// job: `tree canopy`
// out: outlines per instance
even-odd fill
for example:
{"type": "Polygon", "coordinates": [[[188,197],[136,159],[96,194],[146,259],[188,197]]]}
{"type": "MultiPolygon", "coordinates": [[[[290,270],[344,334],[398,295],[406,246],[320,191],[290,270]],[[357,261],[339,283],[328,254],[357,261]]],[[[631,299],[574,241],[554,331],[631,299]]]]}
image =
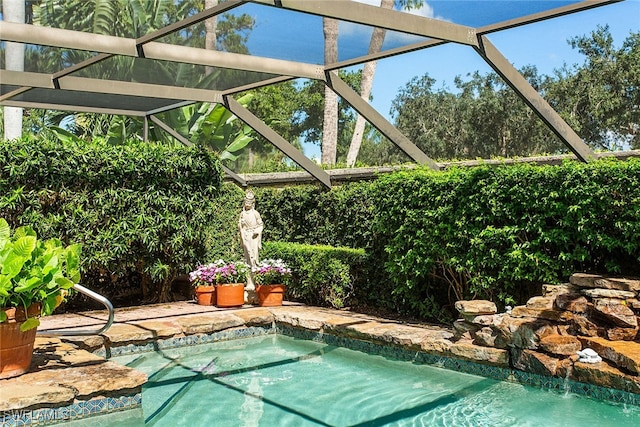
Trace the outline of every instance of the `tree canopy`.
{"type": "Polygon", "coordinates": [[[573,37],[569,42],[573,48],[586,56],[583,64],[558,70],[548,92],[549,98],[566,121],[593,147],[611,150],[615,150],[630,146],[635,149],[640,148],[640,33],[632,33],[625,39],[620,48],[616,49],[608,26],[599,27],[588,36],[573,37]]]}
{"type": "MultiPolygon", "coordinates": [[[[436,81],[427,74],[415,77],[401,89],[391,105],[397,127],[429,156],[441,159],[464,159],[523,156],[565,153],[567,149],[533,112],[496,73],[482,74],[475,72],[465,78],[458,76],[455,80],[455,91],[436,87],[436,81]]],[[[519,71],[593,149],[616,150],[640,147],[640,33],[631,33],[617,50],[608,27],[599,27],[588,35],[576,37],[569,40],[570,45],[585,56],[585,63],[570,67],[566,65],[552,76],[541,76],[533,65],[524,67],[519,71]]]]}

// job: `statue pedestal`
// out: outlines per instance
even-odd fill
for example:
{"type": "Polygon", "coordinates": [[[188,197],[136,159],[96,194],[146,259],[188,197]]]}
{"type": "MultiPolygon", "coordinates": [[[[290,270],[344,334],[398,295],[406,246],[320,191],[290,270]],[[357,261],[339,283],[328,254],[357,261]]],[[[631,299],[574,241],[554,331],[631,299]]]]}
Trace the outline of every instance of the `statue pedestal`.
{"type": "Polygon", "coordinates": [[[245,304],[247,304],[258,305],[259,303],[258,296],[255,289],[249,289],[245,288],[244,298],[245,300],[245,304]]]}
{"type": "Polygon", "coordinates": [[[256,292],[255,284],[253,280],[252,274],[247,275],[247,280],[245,288],[244,299],[246,304],[258,305],[259,301],[258,296],[256,292]]]}

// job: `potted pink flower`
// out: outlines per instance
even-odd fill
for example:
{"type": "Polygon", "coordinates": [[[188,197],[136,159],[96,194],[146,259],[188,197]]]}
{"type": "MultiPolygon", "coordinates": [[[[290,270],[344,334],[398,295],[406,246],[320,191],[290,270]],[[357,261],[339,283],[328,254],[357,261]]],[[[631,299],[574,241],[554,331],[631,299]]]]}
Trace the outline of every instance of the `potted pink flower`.
{"type": "Polygon", "coordinates": [[[260,306],[278,306],[282,305],[283,297],[287,285],[291,277],[291,269],[287,267],[284,261],[280,259],[268,259],[260,262],[258,266],[253,269],[253,275],[260,306]]]}
{"type": "Polygon", "coordinates": [[[248,264],[242,261],[226,262],[222,260],[218,260],[215,264],[216,298],[217,298],[216,306],[220,307],[231,307],[242,306],[244,303],[244,288],[249,274],[251,270],[248,264]]]}
{"type": "Polygon", "coordinates": [[[195,295],[197,303],[201,305],[215,305],[216,301],[216,263],[209,263],[211,264],[201,265],[195,270],[189,273],[189,278],[191,283],[195,289],[195,295]]]}

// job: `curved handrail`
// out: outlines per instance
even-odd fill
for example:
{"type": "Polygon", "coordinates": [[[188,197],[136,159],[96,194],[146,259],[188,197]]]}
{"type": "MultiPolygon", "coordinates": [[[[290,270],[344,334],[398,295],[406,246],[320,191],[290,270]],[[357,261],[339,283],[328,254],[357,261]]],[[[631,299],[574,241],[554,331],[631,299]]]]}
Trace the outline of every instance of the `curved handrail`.
{"type": "Polygon", "coordinates": [[[114,321],[114,308],[111,302],[105,297],[81,285],[77,284],[73,287],[79,292],[103,304],[107,309],[109,313],[107,323],[101,328],[97,330],[65,330],[61,329],[53,330],[44,330],[40,332],[44,335],[54,335],[77,336],[99,335],[101,334],[110,328],[114,321]]]}

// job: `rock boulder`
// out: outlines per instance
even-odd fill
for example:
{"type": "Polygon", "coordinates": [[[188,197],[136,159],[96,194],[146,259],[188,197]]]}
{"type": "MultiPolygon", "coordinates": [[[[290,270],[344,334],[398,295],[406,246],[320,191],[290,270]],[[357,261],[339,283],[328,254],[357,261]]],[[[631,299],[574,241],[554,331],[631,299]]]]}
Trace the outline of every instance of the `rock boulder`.
{"type": "Polygon", "coordinates": [[[470,316],[486,315],[497,314],[497,308],[494,302],[484,300],[476,300],[466,301],[462,300],[455,303],[455,309],[463,315],[472,315],[470,316]]]}

